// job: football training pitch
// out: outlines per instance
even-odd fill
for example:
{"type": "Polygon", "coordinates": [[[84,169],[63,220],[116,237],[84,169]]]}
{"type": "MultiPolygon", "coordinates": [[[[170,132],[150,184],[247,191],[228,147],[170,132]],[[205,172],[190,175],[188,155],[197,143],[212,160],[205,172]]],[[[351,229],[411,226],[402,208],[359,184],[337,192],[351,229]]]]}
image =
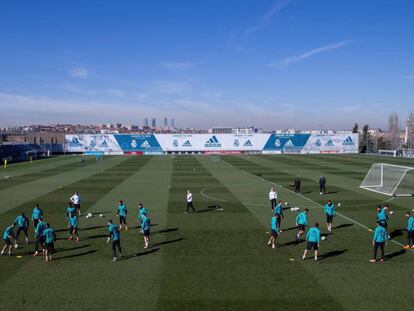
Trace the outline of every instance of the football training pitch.
{"type": "MultiPolygon", "coordinates": [[[[414,160],[353,155],[243,155],[237,156],[124,156],[105,157],[101,162],[89,157],[83,164],[79,156],[69,156],[12,165],[0,169],[0,225],[2,232],[23,211],[29,218],[36,202],[43,210],[45,219],[57,232],[56,253],[52,262],[46,263],[42,257],[32,257],[34,244],[24,245],[22,236],[13,256],[0,257],[0,310],[284,310],[413,310],[414,250],[401,250],[406,241],[404,212],[414,210],[414,198],[393,198],[360,189],[359,185],[373,163],[378,162],[414,166],[414,160]],[[309,223],[319,222],[325,240],[321,242],[319,261],[301,259],[306,242],[296,243],[295,212],[286,209],[276,250],[267,246],[272,215],[268,197],[270,187],[274,187],[280,199],[288,202],[287,207],[309,208],[309,223]],[[390,218],[388,231],[392,237],[386,248],[386,261],[370,264],[372,238],[376,220],[376,206],[387,202],[394,213],[390,218]],[[118,222],[116,211],[118,200],[124,200],[128,208],[129,231],[121,230],[122,260],[112,262],[111,246],[106,244],[108,219],[118,222]],[[92,219],[80,218],[80,242],[68,241],[66,210],[68,198],[78,190],[82,199],[82,214],[93,213],[92,219]],[[150,248],[145,250],[137,225],[137,205],[141,201],[147,209],[152,222],[150,248]],[[338,204],[333,233],[328,234],[322,206],[329,199],[338,204]],[[187,189],[192,191],[197,213],[185,214],[187,189]],[[302,196],[295,195],[289,185],[298,174],[302,179],[302,196]],[[317,181],[321,174],[326,175],[328,195],[320,196],[317,181]]],[[[33,241],[33,224],[28,231],[33,241]]]]}

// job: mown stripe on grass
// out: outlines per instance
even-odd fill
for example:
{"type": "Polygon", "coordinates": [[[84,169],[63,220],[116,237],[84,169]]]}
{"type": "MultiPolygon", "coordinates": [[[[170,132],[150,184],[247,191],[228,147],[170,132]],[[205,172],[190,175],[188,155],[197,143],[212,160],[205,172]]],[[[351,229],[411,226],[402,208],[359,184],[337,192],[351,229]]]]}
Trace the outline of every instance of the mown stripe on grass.
{"type": "Polygon", "coordinates": [[[96,160],[90,158],[85,160],[85,161],[82,165],[79,158],[75,160],[73,157],[68,161],[54,162],[52,166],[50,167],[43,165],[35,170],[29,170],[33,172],[28,172],[16,175],[13,177],[1,180],[0,181],[0,191],[16,186],[33,181],[37,181],[43,178],[59,174],[66,171],[70,171],[85,166],[96,163],[96,160]]]}
{"type": "Polygon", "coordinates": [[[0,191],[0,213],[4,213],[26,202],[31,201],[41,196],[53,191],[58,190],[83,179],[88,178],[94,175],[98,172],[103,172],[116,166],[126,160],[126,158],[120,157],[112,157],[105,160],[85,166],[79,166],[79,168],[64,172],[38,180],[36,180],[0,191]]]}
{"type": "Polygon", "coordinates": [[[278,308],[291,310],[303,306],[305,300],[308,307],[317,307],[321,310],[341,309],[329,295],[319,297],[315,294],[323,290],[311,276],[297,264],[289,264],[282,267],[283,273],[277,273],[277,263],[280,257],[265,245],[266,237],[263,226],[239,200],[201,164],[209,158],[177,157],[174,161],[174,167],[168,217],[168,226],[181,228],[171,239],[171,244],[163,251],[163,262],[161,278],[161,288],[157,310],[223,310],[227,309],[242,310],[274,310],[277,304],[278,308]],[[230,203],[220,204],[224,211],[216,211],[211,201],[201,196],[200,191],[207,187],[221,189],[221,193],[230,203]],[[193,190],[194,204],[198,212],[194,214],[185,214],[186,189],[193,190]],[[293,280],[302,280],[295,284],[296,292],[281,290],[293,280]],[[304,300],[298,301],[297,292],[303,293],[304,300]]]}

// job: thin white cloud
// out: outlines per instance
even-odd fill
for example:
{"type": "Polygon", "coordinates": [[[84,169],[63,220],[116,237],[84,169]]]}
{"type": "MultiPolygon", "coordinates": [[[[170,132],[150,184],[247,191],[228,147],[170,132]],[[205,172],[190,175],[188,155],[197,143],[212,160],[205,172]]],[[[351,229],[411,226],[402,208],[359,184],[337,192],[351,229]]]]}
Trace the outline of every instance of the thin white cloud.
{"type": "Polygon", "coordinates": [[[195,64],[194,62],[186,61],[180,62],[174,61],[170,61],[168,62],[163,62],[160,64],[162,68],[163,67],[169,69],[188,69],[195,66],[195,64]]]}
{"type": "Polygon", "coordinates": [[[414,79],[414,75],[406,75],[402,76],[402,78],[407,79],[414,79]]]}
{"type": "Polygon", "coordinates": [[[283,66],[287,66],[293,63],[299,62],[316,55],[325,52],[332,50],[338,49],[344,47],[348,45],[353,41],[350,40],[346,40],[342,41],[327,45],[313,49],[301,54],[286,58],[281,62],[275,63],[271,63],[270,66],[274,66],[276,67],[283,66]]]}
{"type": "Polygon", "coordinates": [[[72,77],[81,78],[85,78],[89,76],[89,74],[88,70],[82,67],[76,67],[69,70],[69,75],[72,77]]]}
{"type": "Polygon", "coordinates": [[[158,80],[153,82],[153,88],[156,92],[160,93],[169,94],[182,94],[187,91],[189,90],[189,85],[187,82],[175,81],[160,81],[158,80]]]}
{"type": "Polygon", "coordinates": [[[274,16],[286,6],[292,0],[276,0],[268,12],[260,18],[259,22],[252,26],[246,29],[244,34],[245,38],[258,31],[266,28],[270,26],[270,23],[274,16]]]}

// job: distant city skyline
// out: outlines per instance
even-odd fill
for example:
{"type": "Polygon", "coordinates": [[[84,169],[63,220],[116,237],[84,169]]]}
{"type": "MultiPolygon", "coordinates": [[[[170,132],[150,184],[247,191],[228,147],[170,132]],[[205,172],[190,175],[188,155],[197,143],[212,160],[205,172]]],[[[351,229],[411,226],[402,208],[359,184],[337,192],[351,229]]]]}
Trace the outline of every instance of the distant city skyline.
{"type": "Polygon", "coordinates": [[[105,1],[105,6],[93,1],[75,0],[61,3],[51,0],[22,2],[5,0],[0,5],[0,36],[2,40],[0,51],[0,127],[33,124],[71,123],[92,124],[118,122],[129,124],[142,124],[145,116],[156,119],[161,127],[165,116],[181,127],[209,128],[214,126],[235,127],[253,124],[258,127],[272,129],[321,129],[349,129],[356,123],[386,130],[389,114],[392,110],[399,114],[402,127],[414,105],[414,61],[413,20],[414,0],[327,1],[279,0],[139,1],[105,1]]]}

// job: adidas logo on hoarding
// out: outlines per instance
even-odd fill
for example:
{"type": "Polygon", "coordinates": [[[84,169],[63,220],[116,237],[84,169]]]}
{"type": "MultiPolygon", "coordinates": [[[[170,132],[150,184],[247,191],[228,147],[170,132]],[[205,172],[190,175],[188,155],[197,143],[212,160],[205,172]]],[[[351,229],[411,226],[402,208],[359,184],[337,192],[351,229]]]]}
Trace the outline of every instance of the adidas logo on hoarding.
{"type": "Polygon", "coordinates": [[[190,141],[188,140],[186,140],[183,144],[182,146],[185,147],[192,147],[192,145],[190,141]]]}
{"type": "Polygon", "coordinates": [[[147,140],[146,140],[139,146],[142,148],[147,148],[151,147],[151,146],[147,140]]]}
{"type": "Polygon", "coordinates": [[[284,146],[287,147],[294,147],[294,146],[293,142],[289,139],[285,144],[284,146]]]}
{"type": "Polygon", "coordinates": [[[349,136],[344,140],[345,141],[341,144],[350,146],[352,145],[356,145],[355,144],[350,136],[349,136]]]}
{"type": "Polygon", "coordinates": [[[100,147],[104,148],[108,148],[109,147],[106,141],[104,140],[100,145],[100,147]]]}
{"type": "Polygon", "coordinates": [[[82,142],[81,144],[79,140],[77,137],[73,137],[70,143],[68,144],[72,147],[78,147],[82,146],[82,142]]]}
{"type": "Polygon", "coordinates": [[[252,147],[253,145],[250,140],[248,140],[242,145],[245,147],[252,147]]]}
{"type": "Polygon", "coordinates": [[[207,148],[214,148],[221,147],[221,143],[220,143],[215,135],[213,136],[203,145],[207,148]]]}
{"type": "Polygon", "coordinates": [[[334,146],[334,142],[333,144],[332,140],[328,140],[328,142],[324,145],[327,147],[333,147],[334,146]]]}

